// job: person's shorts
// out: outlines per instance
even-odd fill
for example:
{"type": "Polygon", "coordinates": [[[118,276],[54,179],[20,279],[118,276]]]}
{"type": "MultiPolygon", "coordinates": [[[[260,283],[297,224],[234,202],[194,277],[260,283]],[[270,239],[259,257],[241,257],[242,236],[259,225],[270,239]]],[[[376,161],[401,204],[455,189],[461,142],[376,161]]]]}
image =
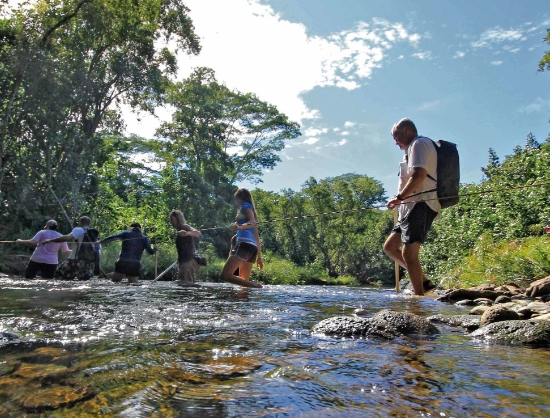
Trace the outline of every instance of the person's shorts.
{"type": "Polygon", "coordinates": [[[412,244],[418,242],[422,244],[426,242],[429,230],[434,220],[437,216],[437,212],[433,211],[425,202],[417,202],[407,216],[396,224],[391,232],[401,234],[401,240],[403,244],[412,244]]]}
{"type": "Polygon", "coordinates": [[[94,262],[88,262],[81,260],[67,259],[58,267],[55,273],[55,278],[62,280],[88,280],[92,277],[93,273],[94,266],[94,262]]]}
{"type": "Polygon", "coordinates": [[[132,261],[118,260],[115,264],[115,273],[123,274],[129,277],[139,277],[141,272],[141,263],[136,261],[132,261]]]}
{"type": "Polygon", "coordinates": [[[237,242],[234,247],[231,251],[231,256],[236,256],[243,261],[253,264],[256,260],[258,252],[258,248],[254,245],[247,243],[237,242]]]}
{"type": "Polygon", "coordinates": [[[196,279],[196,274],[200,268],[199,264],[195,258],[192,259],[178,262],[178,282],[181,284],[194,284],[196,279]]]}
{"type": "Polygon", "coordinates": [[[41,263],[30,260],[26,268],[25,274],[25,278],[34,279],[39,270],[41,273],[41,277],[44,279],[53,279],[55,272],[57,268],[57,264],[53,264],[41,263]]]}

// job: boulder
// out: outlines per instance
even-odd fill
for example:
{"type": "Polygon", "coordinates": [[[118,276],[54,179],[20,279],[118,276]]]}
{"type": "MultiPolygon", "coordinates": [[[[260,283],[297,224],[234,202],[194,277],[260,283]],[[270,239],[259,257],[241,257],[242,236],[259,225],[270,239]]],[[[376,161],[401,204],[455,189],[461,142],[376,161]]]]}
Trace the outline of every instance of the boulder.
{"type": "Polygon", "coordinates": [[[538,280],[530,284],[530,285],[525,292],[525,296],[532,297],[542,296],[550,294],[550,275],[548,277],[538,280]]]}
{"type": "Polygon", "coordinates": [[[476,306],[470,311],[470,315],[483,315],[488,308],[489,310],[489,307],[487,306],[476,306]]]}
{"type": "Polygon", "coordinates": [[[525,289],[521,287],[514,283],[508,283],[508,284],[500,286],[495,288],[495,291],[503,293],[510,293],[513,295],[519,294],[523,294],[525,291],[525,289]]]}
{"type": "Polygon", "coordinates": [[[453,290],[446,294],[438,298],[437,300],[447,302],[458,301],[466,299],[474,300],[480,298],[486,298],[491,300],[495,300],[499,296],[503,294],[495,291],[496,290],[486,289],[472,288],[470,289],[457,289],[453,290]]]}
{"type": "Polygon", "coordinates": [[[485,311],[481,317],[480,322],[480,327],[493,323],[502,321],[513,320],[520,320],[518,313],[514,311],[501,306],[492,306],[485,311]]]}
{"type": "Polygon", "coordinates": [[[428,321],[414,314],[397,312],[388,310],[384,310],[379,312],[371,318],[345,317],[335,317],[324,320],[315,325],[312,329],[312,333],[344,337],[358,336],[363,337],[378,337],[386,339],[393,339],[399,336],[415,334],[432,335],[439,333],[438,329],[428,321]]]}
{"type": "Polygon", "coordinates": [[[512,301],[511,297],[503,295],[498,297],[497,297],[494,303],[497,304],[507,303],[512,301]]]}
{"type": "Polygon", "coordinates": [[[440,315],[436,315],[427,318],[428,321],[438,323],[443,323],[451,326],[455,326],[464,328],[470,331],[474,330],[479,328],[480,316],[476,315],[460,315],[448,316],[440,315]]]}
{"type": "Polygon", "coordinates": [[[491,299],[485,298],[477,298],[479,299],[475,299],[474,302],[476,306],[491,306],[493,305],[493,301],[491,299]]]}
{"type": "Polygon", "coordinates": [[[536,322],[516,320],[498,322],[487,325],[475,331],[470,335],[474,338],[504,343],[535,345],[546,345],[550,344],[550,321],[540,321],[536,322]]]}

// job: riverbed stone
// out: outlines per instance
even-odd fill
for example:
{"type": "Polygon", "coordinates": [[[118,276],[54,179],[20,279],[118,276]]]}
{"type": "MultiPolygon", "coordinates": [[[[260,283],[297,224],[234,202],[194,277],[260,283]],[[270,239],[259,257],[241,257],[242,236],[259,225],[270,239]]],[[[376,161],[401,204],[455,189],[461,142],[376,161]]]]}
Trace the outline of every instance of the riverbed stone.
{"type": "Polygon", "coordinates": [[[512,301],[511,297],[504,295],[500,295],[502,296],[497,297],[494,302],[496,304],[500,304],[507,303],[512,301]]]}
{"type": "Polygon", "coordinates": [[[544,315],[550,313],[550,305],[545,303],[541,302],[534,301],[525,306],[521,307],[517,312],[523,315],[528,318],[535,316],[544,315]]]}
{"type": "Polygon", "coordinates": [[[483,315],[488,308],[489,310],[489,306],[476,306],[470,311],[470,315],[483,315]]]}
{"type": "Polygon", "coordinates": [[[550,294],[550,276],[546,276],[548,277],[532,282],[525,292],[525,296],[532,297],[542,296],[550,294]]]}
{"type": "Polygon", "coordinates": [[[523,294],[525,291],[525,289],[514,283],[509,283],[495,288],[495,291],[505,293],[510,293],[513,295],[519,294],[523,294]]]}
{"type": "Polygon", "coordinates": [[[441,323],[446,324],[452,326],[465,328],[467,330],[471,331],[479,328],[480,319],[480,315],[457,315],[449,316],[439,315],[435,315],[427,318],[430,322],[441,323]]]}
{"type": "Polygon", "coordinates": [[[486,298],[491,300],[495,300],[499,296],[502,294],[494,290],[485,288],[481,289],[477,288],[472,288],[470,289],[457,289],[453,290],[446,294],[438,298],[437,300],[447,302],[453,302],[462,300],[467,299],[474,300],[480,298],[486,298]]]}
{"type": "Polygon", "coordinates": [[[94,392],[89,388],[76,388],[68,386],[56,386],[45,389],[23,394],[15,399],[22,407],[30,412],[38,411],[39,412],[57,409],[61,407],[75,404],[75,403],[90,399],[94,396],[94,392]]]}
{"type": "Polygon", "coordinates": [[[478,298],[474,300],[475,305],[478,306],[492,306],[493,304],[493,300],[486,298],[478,298]]]}
{"type": "Polygon", "coordinates": [[[533,345],[550,345],[550,321],[540,321],[536,322],[532,321],[511,320],[509,321],[503,321],[489,324],[475,331],[471,335],[472,337],[489,341],[505,343],[533,345]]]}
{"type": "Polygon", "coordinates": [[[433,335],[440,332],[432,323],[421,317],[410,313],[396,312],[388,310],[384,310],[377,313],[371,318],[345,317],[335,317],[324,320],[315,325],[312,329],[312,333],[346,337],[356,336],[369,337],[378,337],[386,339],[393,339],[402,335],[420,334],[425,335],[433,335]]]}
{"type": "Polygon", "coordinates": [[[480,328],[491,323],[510,320],[520,320],[518,313],[514,311],[501,306],[492,306],[487,309],[483,314],[480,320],[480,328]]]}
{"type": "Polygon", "coordinates": [[[546,313],[548,314],[540,315],[536,316],[531,318],[530,321],[550,321],[550,313],[546,313]]]}

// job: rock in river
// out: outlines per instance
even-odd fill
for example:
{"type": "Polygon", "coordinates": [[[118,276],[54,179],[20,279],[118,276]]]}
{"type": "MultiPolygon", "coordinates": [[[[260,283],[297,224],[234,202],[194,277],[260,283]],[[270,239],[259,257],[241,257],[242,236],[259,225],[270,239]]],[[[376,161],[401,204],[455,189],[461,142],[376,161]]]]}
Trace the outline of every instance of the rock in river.
{"type": "Polygon", "coordinates": [[[345,317],[335,317],[324,320],[315,325],[312,329],[312,333],[348,337],[352,336],[379,337],[386,339],[393,339],[399,336],[415,334],[432,335],[439,333],[438,329],[426,319],[413,314],[384,310],[377,313],[371,318],[345,317]]]}
{"type": "Polygon", "coordinates": [[[474,330],[479,328],[480,316],[476,315],[460,315],[450,316],[436,315],[427,318],[430,322],[443,323],[452,326],[456,326],[464,328],[470,331],[474,330]]]}
{"type": "Polygon", "coordinates": [[[480,327],[493,323],[503,321],[512,320],[516,320],[520,319],[518,313],[514,311],[501,306],[492,306],[485,311],[481,317],[480,322],[480,327]]]}
{"type": "Polygon", "coordinates": [[[550,344],[550,321],[541,321],[537,322],[516,320],[492,323],[475,331],[470,335],[473,337],[498,342],[519,344],[538,345],[546,345],[550,344]]]}

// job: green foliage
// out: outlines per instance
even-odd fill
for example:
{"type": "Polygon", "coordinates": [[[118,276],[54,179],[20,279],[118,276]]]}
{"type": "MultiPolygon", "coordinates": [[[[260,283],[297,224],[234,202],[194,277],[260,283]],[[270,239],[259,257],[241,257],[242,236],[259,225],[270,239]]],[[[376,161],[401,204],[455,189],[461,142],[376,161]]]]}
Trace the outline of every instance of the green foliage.
{"type": "Polygon", "coordinates": [[[539,236],[506,242],[494,243],[491,235],[487,233],[481,237],[469,256],[465,257],[460,264],[450,271],[444,284],[447,288],[459,284],[466,287],[479,285],[485,283],[490,283],[501,285],[512,282],[522,286],[526,286],[535,279],[539,279],[550,275],[550,236],[539,236]]]}
{"type": "MultiPolygon", "coordinates": [[[[546,51],[544,55],[540,61],[538,70],[541,71],[550,70],[550,51],[546,51]]],[[[544,37],[544,42],[545,42],[550,45],[550,29],[547,29],[547,34],[545,38],[544,37]]]]}

